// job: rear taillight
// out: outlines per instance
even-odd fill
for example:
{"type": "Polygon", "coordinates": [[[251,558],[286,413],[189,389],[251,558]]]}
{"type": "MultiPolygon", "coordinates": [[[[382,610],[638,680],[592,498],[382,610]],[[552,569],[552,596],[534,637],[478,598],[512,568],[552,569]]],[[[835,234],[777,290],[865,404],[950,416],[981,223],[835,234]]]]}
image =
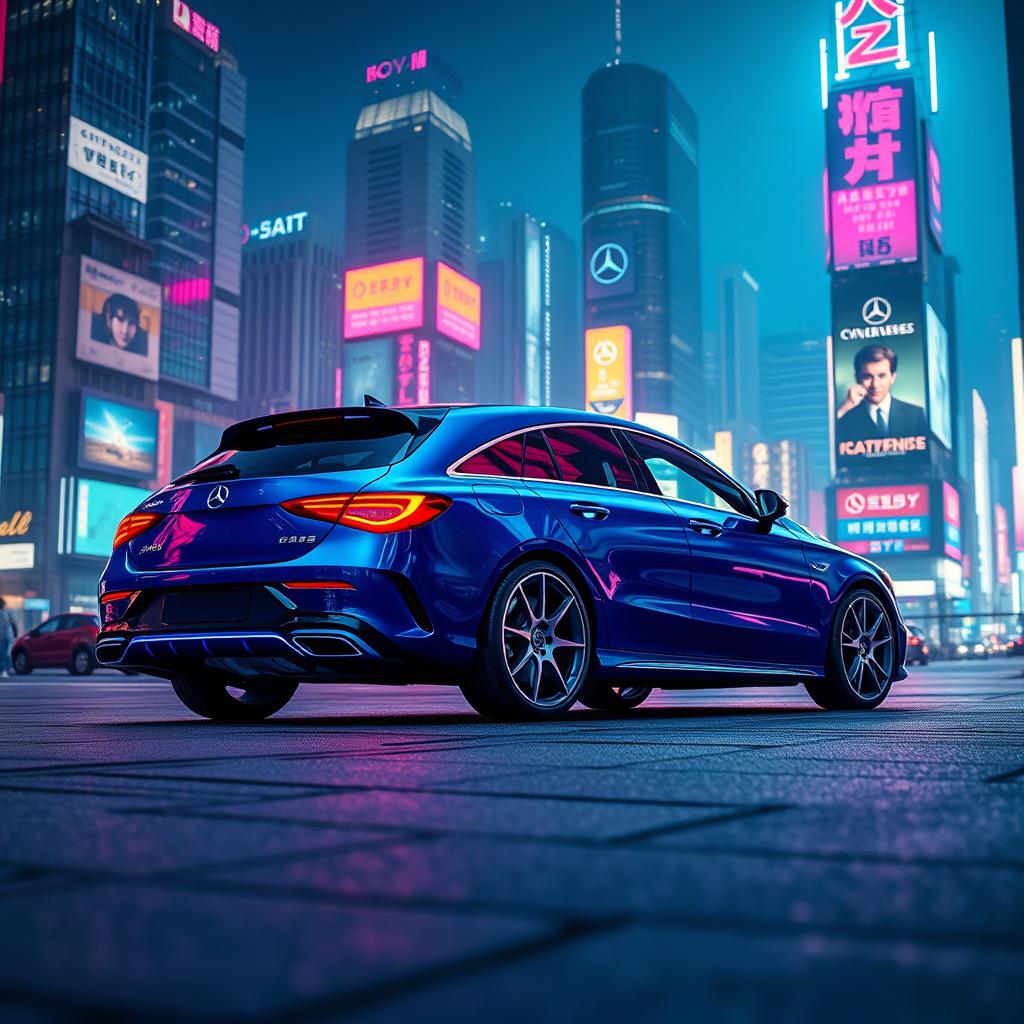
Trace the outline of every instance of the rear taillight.
{"type": "Polygon", "coordinates": [[[103,604],[125,600],[132,600],[140,591],[122,590],[120,591],[109,591],[103,594],[100,598],[100,603],[103,604]]]}
{"type": "Polygon", "coordinates": [[[124,517],[119,524],[114,537],[113,546],[115,550],[157,524],[163,519],[163,515],[152,513],[133,513],[124,517]]]}
{"type": "Polygon", "coordinates": [[[295,499],[284,502],[282,506],[293,514],[323,521],[333,522],[370,532],[387,533],[416,528],[430,522],[445,511],[452,503],[449,498],[436,495],[408,493],[368,493],[354,495],[344,494],[295,499]]]}

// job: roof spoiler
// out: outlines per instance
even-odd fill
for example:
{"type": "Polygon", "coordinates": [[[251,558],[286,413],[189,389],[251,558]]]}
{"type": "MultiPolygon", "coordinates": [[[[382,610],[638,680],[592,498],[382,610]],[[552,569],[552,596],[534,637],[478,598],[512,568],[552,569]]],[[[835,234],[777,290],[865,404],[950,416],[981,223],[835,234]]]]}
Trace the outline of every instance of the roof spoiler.
{"type": "Polygon", "coordinates": [[[374,432],[384,435],[404,432],[419,433],[420,425],[417,420],[399,410],[381,406],[358,406],[303,410],[259,417],[234,424],[225,429],[218,450],[252,450],[271,446],[276,438],[286,435],[293,441],[305,438],[316,440],[353,435],[354,430],[372,425],[374,432]]]}

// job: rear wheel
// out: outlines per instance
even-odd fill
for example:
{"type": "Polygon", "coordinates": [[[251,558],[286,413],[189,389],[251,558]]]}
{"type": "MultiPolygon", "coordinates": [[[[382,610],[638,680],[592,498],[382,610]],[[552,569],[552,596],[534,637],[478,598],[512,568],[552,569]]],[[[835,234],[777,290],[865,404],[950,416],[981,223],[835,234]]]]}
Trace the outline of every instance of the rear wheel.
{"type": "Polygon", "coordinates": [[[95,663],[92,651],[87,646],[79,646],[73,651],[71,659],[68,665],[68,671],[74,675],[86,675],[91,673],[95,667],[95,663]]]}
{"type": "Polygon", "coordinates": [[[33,667],[30,659],[28,655],[22,648],[14,652],[12,660],[13,667],[16,673],[20,675],[26,675],[30,673],[33,667]]]}
{"type": "Polygon", "coordinates": [[[891,617],[879,598],[866,589],[856,588],[844,597],[837,608],[830,638],[824,678],[807,682],[806,687],[810,696],[820,707],[830,710],[860,710],[873,708],[880,704],[888,694],[896,667],[896,639],[891,617]]]}
{"type": "Polygon", "coordinates": [[[592,709],[614,711],[629,710],[641,704],[651,695],[652,687],[630,686],[617,686],[602,682],[589,681],[583,688],[580,695],[580,702],[592,709]]]}
{"type": "Polygon", "coordinates": [[[298,683],[273,679],[249,680],[230,680],[196,671],[182,674],[172,679],[172,686],[177,696],[188,709],[201,716],[215,721],[244,723],[261,721],[283,708],[295,693],[298,683]]]}
{"type": "Polygon", "coordinates": [[[545,561],[532,561],[513,568],[499,584],[485,614],[475,666],[461,688],[468,702],[484,716],[501,720],[549,720],[563,716],[575,704],[590,669],[592,653],[592,630],[583,598],[573,581],[560,569],[545,561]]]}

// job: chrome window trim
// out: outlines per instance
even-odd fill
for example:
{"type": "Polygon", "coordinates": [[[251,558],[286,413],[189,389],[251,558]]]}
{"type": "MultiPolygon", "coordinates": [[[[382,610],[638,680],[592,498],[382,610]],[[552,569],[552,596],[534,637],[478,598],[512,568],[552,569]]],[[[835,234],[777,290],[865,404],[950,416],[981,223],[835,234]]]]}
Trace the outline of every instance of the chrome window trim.
{"type": "MultiPolygon", "coordinates": [[[[687,499],[628,488],[587,483],[573,482],[552,478],[533,478],[520,476],[461,472],[458,467],[463,463],[487,448],[517,435],[563,427],[595,427],[634,433],[649,438],[671,444],[685,454],[692,456],[735,485],[753,504],[753,498],[745,487],[699,453],[660,436],[630,425],[623,426],[585,421],[555,421],[517,429],[495,437],[456,459],[446,469],[446,476],[491,480],[517,480],[527,483],[534,482],[576,487],[583,487],[637,495],[677,502],[698,508],[721,512],[727,511],[718,507],[687,499]]],[[[729,512],[752,522],[758,522],[757,517],[730,508],[729,512]]]]}

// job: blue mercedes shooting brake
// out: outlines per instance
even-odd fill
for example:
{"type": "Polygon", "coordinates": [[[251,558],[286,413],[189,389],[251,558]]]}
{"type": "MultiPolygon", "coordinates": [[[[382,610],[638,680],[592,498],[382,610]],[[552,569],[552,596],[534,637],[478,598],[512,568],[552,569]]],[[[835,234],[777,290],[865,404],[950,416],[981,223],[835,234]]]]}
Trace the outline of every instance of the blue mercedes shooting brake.
{"type": "Polygon", "coordinates": [[[197,714],[220,721],[257,721],[283,708],[301,682],[441,683],[458,686],[478,713],[501,720],[549,719],[564,715],[576,703],[612,711],[638,706],[653,690],[802,683],[816,703],[827,710],[876,707],[904,672],[906,636],[888,575],[873,563],[827,542],[787,517],[787,502],[774,491],[751,491],[677,440],[636,424],[573,410],[495,406],[393,408],[369,406],[310,410],[252,419],[227,428],[217,451],[146,500],[120,523],[99,588],[102,623],[95,652],[99,663],[168,677],[182,702],[197,714]]]}

